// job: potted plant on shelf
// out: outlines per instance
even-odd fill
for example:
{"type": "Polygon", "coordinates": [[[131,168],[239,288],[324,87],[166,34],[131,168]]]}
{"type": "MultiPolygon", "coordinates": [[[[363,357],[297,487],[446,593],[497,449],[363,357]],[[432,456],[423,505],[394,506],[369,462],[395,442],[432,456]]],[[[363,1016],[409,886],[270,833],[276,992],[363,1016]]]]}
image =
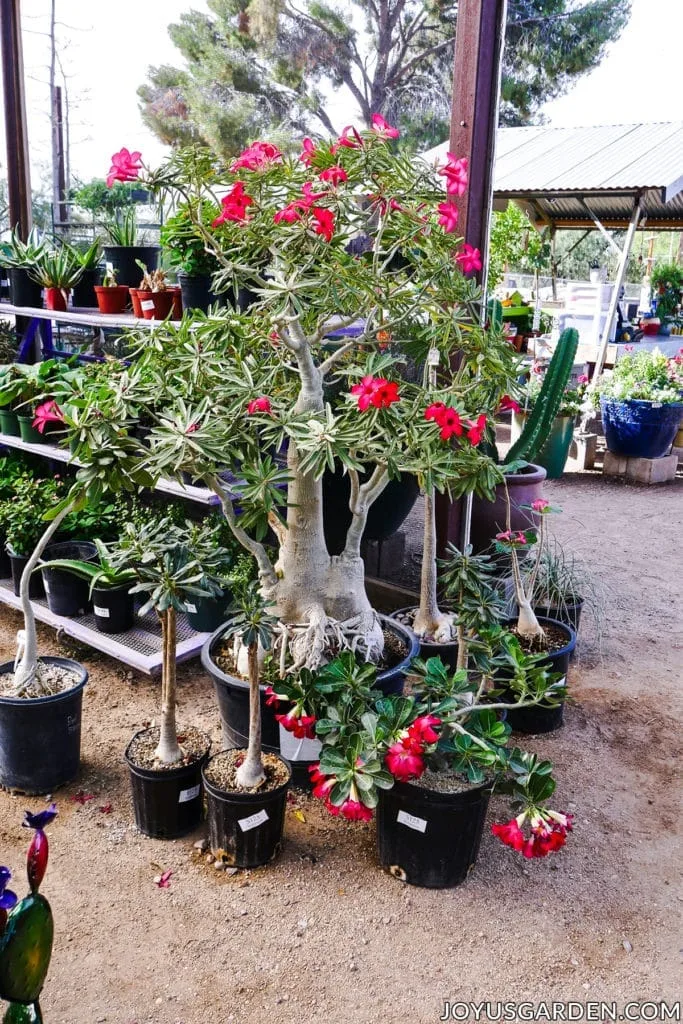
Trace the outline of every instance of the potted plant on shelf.
{"type": "Polygon", "coordinates": [[[111,264],[108,264],[101,285],[95,285],[95,292],[99,311],[104,314],[120,314],[124,312],[129,301],[131,291],[127,285],[118,285],[116,279],[116,271],[111,264]]]}
{"type": "MultiPolygon", "coordinates": [[[[6,548],[10,560],[15,596],[19,596],[23,572],[45,528],[45,515],[58,500],[63,489],[60,480],[54,478],[40,479],[26,476],[18,481],[14,495],[4,503],[2,516],[5,530],[6,548]]],[[[34,598],[44,596],[42,577],[36,573],[31,577],[29,585],[29,595],[34,598]]]]}
{"type": "Polygon", "coordinates": [[[66,245],[57,250],[46,249],[34,263],[30,270],[30,274],[45,290],[45,307],[50,310],[66,312],[70,292],[72,288],[81,278],[84,268],[77,260],[72,249],[66,245]]]}
{"type": "Polygon", "coordinates": [[[163,320],[169,317],[172,313],[174,301],[174,291],[167,283],[165,270],[161,269],[150,271],[139,261],[138,268],[144,272],[138,287],[130,290],[133,307],[134,315],[148,320],[157,319],[163,320]]]}
{"type": "Polygon", "coordinates": [[[243,868],[255,867],[269,862],[276,856],[281,846],[287,791],[292,772],[288,763],[274,753],[263,753],[261,739],[260,665],[263,655],[272,648],[273,633],[279,625],[261,596],[257,584],[253,583],[240,594],[227,634],[238,639],[240,646],[247,653],[250,711],[247,749],[229,749],[214,755],[203,768],[203,776],[207,797],[210,846],[214,855],[231,865],[243,868]]]}
{"type": "MultiPolygon", "coordinates": [[[[563,391],[560,405],[551,425],[547,438],[535,456],[536,463],[546,470],[547,479],[557,479],[561,477],[565,467],[578,418],[584,408],[589,377],[581,374],[576,381],[567,383],[563,391]]],[[[513,444],[518,440],[541,392],[544,370],[539,364],[534,364],[520,398],[521,409],[513,412],[512,419],[511,440],[513,444]]]]}
{"type": "Polygon", "coordinates": [[[24,459],[21,453],[11,452],[6,455],[0,457],[0,578],[4,580],[12,577],[11,565],[6,545],[6,522],[11,510],[11,501],[25,481],[34,477],[34,472],[24,459]]]}
{"type": "Polygon", "coordinates": [[[8,268],[10,285],[10,298],[13,305],[21,307],[42,307],[41,286],[29,273],[42,258],[47,249],[47,244],[37,228],[32,228],[25,242],[21,238],[17,229],[12,230],[9,241],[1,245],[1,257],[3,265],[8,268]]]}
{"type": "Polygon", "coordinates": [[[114,269],[119,285],[135,288],[139,280],[138,266],[141,262],[152,271],[156,269],[159,261],[160,249],[159,245],[150,245],[138,244],[139,236],[136,207],[132,206],[118,213],[118,219],[111,220],[104,226],[110,243],[104,245],[104,259],[114,269]]]}
{"type": "Polygon", "coordinates": [[[113,564],[109,548],[99,538],[93,541],[96,559],[71,558],[65,555],[42,562],[42,572],[58,570],[72,574],[86,583],[87,599],[92,602],[95,624],[102,633],[124,633],[134,625],[135,605],[131,588],[137,581],[137,574],[132,565],[113,564]]]}
{"type": "Polygon", "coordinates": [[[670,334],[672,325],[675,321],[680,310],[683,287],[683,268],[677,263],[655,263],[650,276],[650,284],[653,298],[656,304],[656,316],[660,322],[659,333],[665,335],[670,334]]]}
{"type": "Polygon", "coordinates": [[[632,346],[626,346],[625,351],[612,370],[601,375],[592,393],[595,403],[599,402],[608,450],[614,454],[634,458],[657,459],[668,454],[679,427],[683,411],[683,355],[667,358],[657,347],[654,351],[632,352],[632,346]]]}
{"type": "MultiPolygon", "coordinates": [[[[160,239],[162,247],[168,254],[170,266],[177,271],[182,295],[182,307],[188,311],[195,310],[206,312],[211,304],[225,304],[225,296],[216,295],[212,290],[212,276],[219,270],[220,266],[213,252],[209,250],[203,237],[196,227],[190,212],[184,204],[180,204],[176,213],[165,222],[161,229],[160,239]]],[[[215,204],[206,200],[202,205],[201,217],[204,223],[209,224],[218,216],[219,210],[215,204]]]]}
{"type": "Polygon", "coordinates": [[[102,246],[100,241],[98,237],[89,245],[65,245],[71,251],[76,262],[82,269],[81,276],[74,286],[72,297],[72,304],[74,308],[91,308],[97,306],[95,290],[99,274],[99,265],[102,254],[102,246]]]}

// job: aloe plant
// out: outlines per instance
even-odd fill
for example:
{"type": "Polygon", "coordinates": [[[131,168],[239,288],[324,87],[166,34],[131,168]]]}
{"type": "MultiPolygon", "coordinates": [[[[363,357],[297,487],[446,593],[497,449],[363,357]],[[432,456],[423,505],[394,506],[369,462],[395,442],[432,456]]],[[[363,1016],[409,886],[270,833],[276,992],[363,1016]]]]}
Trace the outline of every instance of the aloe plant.
{"type": "Polygon", "coordinates": [[[28,268],[34,265],[46,251],[47,243],[35,226],[30,232],[25,243],[21,238],[16,228],[12,230],[9,241],[2,244],[2,262],[4,266],[12,268],[28,268]]]}
{"type": "Polygon", "coordinates": [[[91,562],[75,559],[54,559],[41,563],[40,568],[61,569],[71,573],[89,582],[90,596],[95,587],[102,589],[115,589],[137,581],[137,574],[134,568],[123,566],[114,566],[111,560],[110,554],[105,544],[97,538],[93,541],[97,549],[99,562],[91,562]]]}
{"type": "Polygon", "coordinates": [[[64,246],[58,250],[45,250],[29,270],[31,277],[44,287],[66,289],[71,288],[81,278],[85,267],[79,263],[73,250],[69,247],[64,246]]]}
{"type": "Polygon", "coordinates": [[[135,207],[131,207],[123,213],[121,220],[112,221],[104,226],[110,239],[112,245],[131,247],[136,245],[138,232],[137,221],[137,213],[135,207]]]}

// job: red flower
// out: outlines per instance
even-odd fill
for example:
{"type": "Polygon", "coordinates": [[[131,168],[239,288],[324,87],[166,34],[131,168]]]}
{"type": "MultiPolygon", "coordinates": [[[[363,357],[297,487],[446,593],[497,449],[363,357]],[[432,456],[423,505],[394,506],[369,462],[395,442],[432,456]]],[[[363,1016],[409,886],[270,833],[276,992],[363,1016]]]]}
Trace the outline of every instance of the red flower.
{"type": "Polygon", "coordinates": [[[52,399],[36,407],[32,426],[42,434],[48,423],[53,422],[64,423],[64,417],[57,403],[52,399]]]}
{"type": "Polygon", "coordinates": [[[272,412],[270,399],[266,396],[262,396],[251,400],[247,406],[247,414],[252,415],[259,412],[269,414],[272,412]]]}
{"type": "Polygon", "coordinates": [[[441,428],[440,433],[441,440],[449,440],[453,435],[458,436],[462,436],[463,430],[461,419],[457,411],[447,406],[440,419],[437,422],[441,428]]]}
{"type": "Polygon", "coordinates": [[[464,242],[461,252],[455,256],[455,260],[460,266],[464,274],[468,274],[482,269],[482,265],[480,250],[464,242]]]}
{"type": "Polygon", "coordinates": [[[168,870],[159,875],[154,880],[158,888],[170,888],[170,880],[173,874],[173,870],[168,870]]]}
{"type": "Polygon", "coordinates": [[[283,155],[276,146],[271,143],[256,141],[244,150],[233,163],[230,168],[233,173],[242,168],[251,171],[264,169],[270,165],[282,161],[283,155]]]}
{"type": "Polygon", "coordinates": [[[123,182],[137,180],[142,167],[141,160],[141,154],[138,150],[131,153],[128,149],[124,147],[119,152],[112,155],[112,163],[106,181],[107,187],[111,188],[116,180],[123,182]]]}
{"type": "Polygon", "coordinates": [[[401,742],[396,742],[389,748],[385,757],[385,762],[389,772],[399,781],[404,782],[419,778],[425,770],[425,764],[420,752],[415,750],[401,742]]]}
{"type": "Polygon", "coordinates": [[[356,149],[362,147],[363,141],[357,130],[352,126],[346,126],[335,144],[330,147],[330,152],[334,155],[340,147],[356,149]]]}
{"type": "Polygon", "coordinates": [[[445,404],[441,402],[436,402],[427,407],[424,414],[424,418],[427,420],[433,420],[440,424],[442,418],[447,408],[445,404]]]}
{"type": "Polygon", "coordinates": [[[315,716],[309,716],[296,713],[301,710],[295,707],[286,714],[275,715],[275,718],[287,731],[292,732],[295,737],[300,739],[304,738],[315,739],[315,716]]]}
{"type": "Polygon", "coordinates": [[[391,138],[395,139],[399,137],[400,133],[396,128],[388,124],[381,114],[376,113],[371,116],[371,122],[372,130],[376,132],[379,136],[386,139],[391,138]]]}
{"type": "Polygon", "coordinates": [[[277,709],[279,706],[280,701],[278,696],[270,685],[265,688],[266,701],[265,702],[267,706],[271,706],[277,709]]]}
{"type": "Polygon", "coordinates": [[[310,166],[312,160],[316,153],[315,145],[309,137],[304,137],[302,144],[302,152],[299,158],[306,166],[310,166]]]}
{"type": "Polygon", "coordinates": [[[316,222],[315,232],[323,236],[327,242],[331,241],[334,234],[335,224],[333,212],[328,209],[312,207],[311,212],[313,217],[316,222]]]}
{"type": "Polygon", "coordinates": [[[348,176],[345,170],[340,165],[334,165],[320,172],[319,176],[321,180],[328,182],[334,185],[344,182],[348,180],[348,176]]]}
{"type": "Polygon", "coordinates": [[[366,411],[370,406],[376,387],[376,380],[373,376],[369,375],[363,378],[359,384],[353,386],[350,393],[358,397],[358,407],[361,412],[366,411]]]}
{"type": "Polygon", "coordinates": [[[453,154],[447,153],[447,163],[437,173],[446,177],[446,189],[449,194],[463,195],[466,190],[468,182],[468,158],[456,158],[453,154]]]}
{"type": "Polygon", "coordinates": [[[531,506],[533,510],[539,513],[542,513],[551,508],[550,503],[547,499],[540,498],[533,501],[531,506]]]}
{"type": "Polygon", "coordinates": [[[388,382],[381,378],[376,381],[376,387],[371,399],[372,404],[377,408],[387,408],[396,402],[400,401],[400,397],[398,393],[398,384],[394,382],[388,382]]]}
{"type": "Polygon", "coordinates": [[[481,414],[475,422],[470,420],[466,421],[468,425],[467,438],[473,446],[477,446],[481,441],[485,431],[487,419],[486,414],[481,414]]]}
{"type": "MultiPolygon", "coordinates": [[[[355,821],[368,821],[372,820],[372,810],[359,801],[349,797],[343,802],[339,808],[339,813],[348,820],[355,821]]],[[[328,804],[328,809],[330,809],[335,805],[328,804]]]]}
{"type": "Polygon", "coordinates": [[[441,725],[441,719],[433,715],[424,715],[414,720],[407,732],[411,738],[416,739],[425,744],[430,744],[438,742],[439,736],[433,727],[441,725]]]}
{"type": "Polygon", "coordinates": [[[456,230],[458,219],[458,210],[454,203],[450,201],[440,203],[437,208],[439,213],[438,224],[443,227],[446,233],[451,233],[456,230]]]}
{"type": "Polygon", "coordinates": [[[521,405],[507,394],[502,396],[498,409],[499,413],[508,411],[517,412],[521,412],[521,405]]]}
{"type": "Polygon", "coordinates": [[[491,829],[492,833],[505,844],[519,852],[523,849],[525,838],[516,817],[505,823],[496,823],[492,824],[491,829]]]}
{"type": "Polygon", "coordinates": [[[299,210],[302,204],[298,202],[291,202],[290,204],[275,213],[273,218],[275,223],[282,223],[280,222],[293,223],[302,219],[299,210]]]}
{"type": "Polygon", "coordinates": [[[299,205],[304,209],[308,209],[319,199],[325,196],[325,192],[312,192],[313,182],[306,181],[302,187],[302,192],[305,199],[298,201],[299,205]]]}
{"type": "Polygon", "coordinates": [[[236,180],[230,193],[222,199],[221,204],[222,207],[220,215],[212,221],[212,227],[216,227],[228,221],[245,221],[248,219],[247,214],[247,207],[253,204],[254,199],[244,192],[244,183],[236,180]]]}

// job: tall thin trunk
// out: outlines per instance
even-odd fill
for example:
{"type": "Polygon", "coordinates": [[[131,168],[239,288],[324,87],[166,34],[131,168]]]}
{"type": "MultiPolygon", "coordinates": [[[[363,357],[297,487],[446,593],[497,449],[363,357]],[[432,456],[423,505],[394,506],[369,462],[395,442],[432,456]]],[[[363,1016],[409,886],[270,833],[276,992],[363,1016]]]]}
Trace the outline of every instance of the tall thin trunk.
{"type": "Polygon", "coordinates": [[[249,734],[248,748],[246,756],[236,773],[236,781],[240,786],[250,789],[256,788],[264,782],[266,777],[262,761],[261,736],[262,732],[258,656],[258,643],[251,643],[248,648],[249,683],[250,701],[249,734]]]}
{"type": "Polygon", "coordinates": [[[420,601],[413,626],[417,636],[434,638],[447,643],[452,637],[452,617],[441,612],[438,606],[437,595],[437,581],[435,503],[433,491],[425,493],[425,508],[420,593],[420,601]]]}
{"type": "Polygon", "coordinates": [[[163,763],[170,764],[181,760],[183,755],[177,740],[176,711],[176,613],[174,607],[170,607],[160,614],[162,634],[162,699],[159,743],[155,753],[156,758],[163,763]]]}

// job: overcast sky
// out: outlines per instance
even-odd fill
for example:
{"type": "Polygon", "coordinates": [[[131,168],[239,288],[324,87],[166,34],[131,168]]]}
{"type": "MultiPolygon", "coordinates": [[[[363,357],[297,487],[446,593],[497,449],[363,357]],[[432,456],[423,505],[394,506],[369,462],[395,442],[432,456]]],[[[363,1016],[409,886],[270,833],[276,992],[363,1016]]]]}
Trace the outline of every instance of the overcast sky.
{"type": "MultiPolygon", "coordinates": [[[[71,102],[71,149],[72,173],[84,180],[107,174],[110,154],[124,145],[141,150],[146,161],[152,164],[163,154],[163,148],[140,122],[136,92],[150,64],[177,63],[177,55],[165,28],[187,9],[206,10],[205,0],[57,0],[58,34],[71,102]]],[[[619,41],[610,47],[606,58],[596,71],[580,80],[571,93],[546,106],[545,112],[551,123],[564,126],[674,120],[683,117],[681,95],[681,40],[683,36],[683,0],[632,0],[632,19],[619,41]]],[[[30,147],[35,185],[46,175],[49,157],[48,84],[50,0],[23,0],[24,50],[30,147]]],[[[335,104],[340,127],[353,119],[353,109],[335,104]]],[[[5,164],[3,138],[0,142],[0,163],[5,164]]]]}

